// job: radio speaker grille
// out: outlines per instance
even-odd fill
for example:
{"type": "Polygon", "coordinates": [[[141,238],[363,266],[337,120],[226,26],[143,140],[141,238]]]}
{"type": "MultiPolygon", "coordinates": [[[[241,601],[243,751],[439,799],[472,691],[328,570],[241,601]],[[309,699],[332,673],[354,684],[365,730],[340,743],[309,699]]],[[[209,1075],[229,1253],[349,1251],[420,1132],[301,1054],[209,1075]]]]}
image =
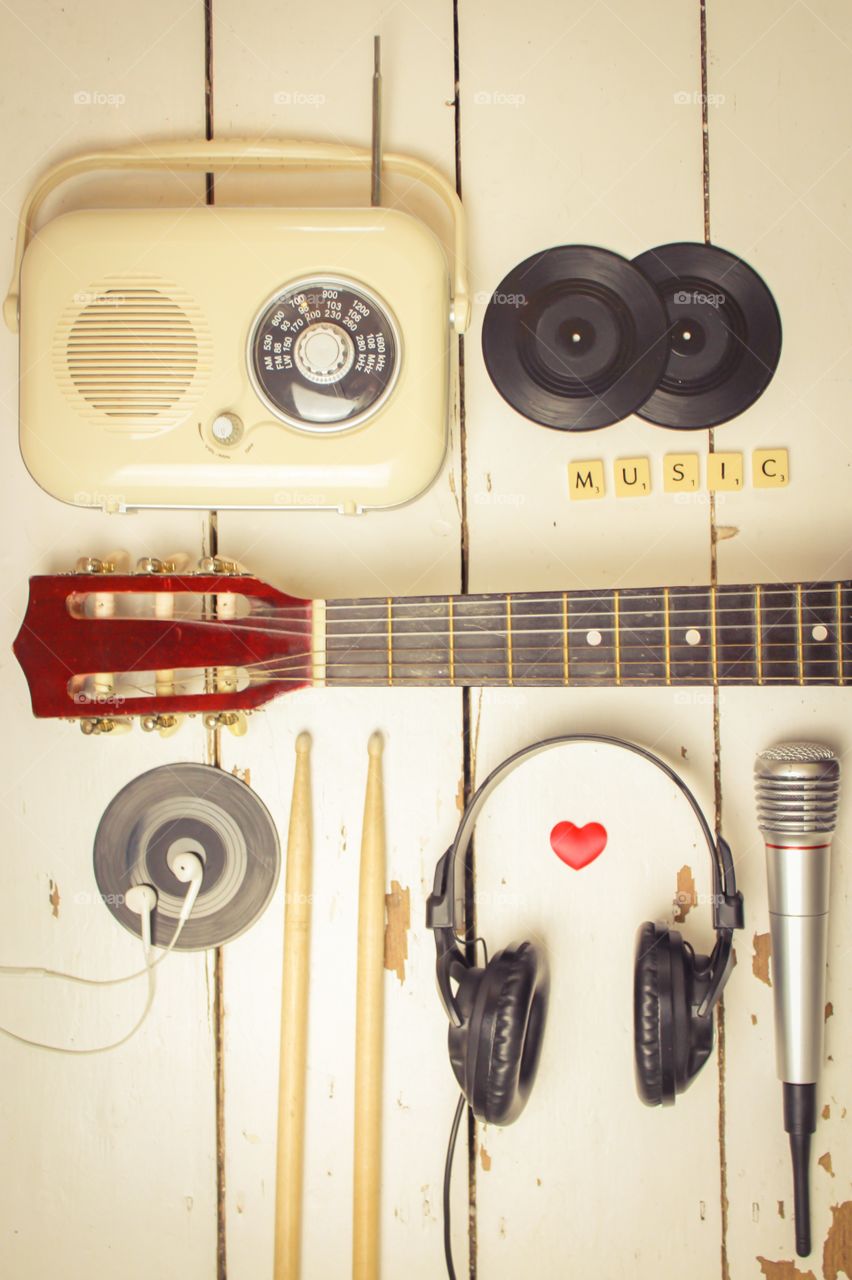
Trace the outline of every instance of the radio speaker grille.
{"type": "Polygon", "coordinates": [[[177,425],[197,400],[210,373],[211,347],[207,327],[198,305],[185,292],[158,277],[119,277],[110,278],[75,296],[58,327],[54,345],[54,368],[61,386],[90,420],[115,428],[162,429],[177,425]]]}

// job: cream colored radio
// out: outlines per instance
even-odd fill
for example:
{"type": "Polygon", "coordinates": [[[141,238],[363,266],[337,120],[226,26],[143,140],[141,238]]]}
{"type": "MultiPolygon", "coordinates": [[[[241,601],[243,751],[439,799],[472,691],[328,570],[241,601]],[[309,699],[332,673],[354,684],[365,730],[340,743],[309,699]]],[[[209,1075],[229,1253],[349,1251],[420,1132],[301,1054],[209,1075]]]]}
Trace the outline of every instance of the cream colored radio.
{"type": "Polygon", "coordinates": [[[389,208],[225,208],[84,210],[59,216],[33,230],[42,201],[59,183],[93,169],[351,168],[370,171],[371,152],[327,143],[211,142],[138,147],[78,157],[51,170],[31,193],[21,215],[15,275],[4,313],[9,326],[20,331],[20,443],[26,466],[43,489],[68,503],[117,511],[138,507],[328,508],[350,513],[405,504],[428,487],[441,467],[447,446],[452,334],[462,333],[468,320],[463,214],[456,192],[441,173],[408,156],[385,154],[384,167],[425,184],[442,199],[453,220],[453,269],[436,234],[420,219],[389,208]]]}

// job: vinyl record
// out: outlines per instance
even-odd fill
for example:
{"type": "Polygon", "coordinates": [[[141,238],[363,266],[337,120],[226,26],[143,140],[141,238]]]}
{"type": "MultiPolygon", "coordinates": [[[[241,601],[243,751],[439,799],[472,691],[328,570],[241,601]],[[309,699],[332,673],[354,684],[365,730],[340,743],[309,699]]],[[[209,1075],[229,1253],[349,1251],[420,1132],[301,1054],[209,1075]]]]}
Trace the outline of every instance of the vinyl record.
{"type": "Polygon", "coordinates": [[[216,768],[189,762],[158,767],[134,779],[113,798],[100,820],[94,843],[94,870],[101,896],[118,922],[140,937],[142,919],[125,905],[125,894],[132,885],[149,884],[157,891],[158,901],[152,916],[152,940],[159,947],[167,946],[173,935],[187,887],[172,872],[169,859],[180,852],[197,852],[205,866],[200,894],[175,946],[177,950],[201,950],[231,941],[254,923],[271,900],[280,871],[280,852],[277,831],[265,806],[244,782],[216,768]]]}
{"type": "Polygon", "coordinates": [[[587,246],[563,246],[534,255],[513,269],[493,292],[484,319],[482,342],[485,364],[496,389],[511,406],[526,417],[547,427],[576,431],[596,429],[617,422],[644,404],[658,385],[668,357],[666,313],[654,288],[627,260],[608,250],[587,246]]]}
{"type": "Polygon", "coordinates": [[[660,426],[697,430],[722,424],[741,413],[761,396],[776,370],[781,350],[781,321],[773,296],[762,278],[743,260],[715,246],[698,243],[675,243],[651,249],[632,261],[654,285],[666,308],[670,334],[668,359],[659,387],[639,411],[639,416],[660,426]]]}

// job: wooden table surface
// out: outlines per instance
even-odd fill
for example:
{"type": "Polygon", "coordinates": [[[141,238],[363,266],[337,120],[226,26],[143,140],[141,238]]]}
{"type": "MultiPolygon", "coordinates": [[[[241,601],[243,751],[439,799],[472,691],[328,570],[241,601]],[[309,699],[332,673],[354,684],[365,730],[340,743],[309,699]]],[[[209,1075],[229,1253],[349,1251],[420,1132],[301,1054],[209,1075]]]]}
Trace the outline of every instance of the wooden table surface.
{"type": "MultiPolygon", "coordinates": [[[[50,162],[88,148],[155,138],[203,137],[208,109],[217,137],[300,136],[368,143],[373,34],[383,37],[386,147],[426,157],[460,183],[469,221],[473,311],[447,464],[431,491],[406,509],[354,518],[306,512],[220,514],[220,550],[293,594],[354,596],[458,591],[464,566],[471,591],[708,583],[715,553],[718,582],[852,577],[850,110],[852,11],[839,0],[689,0],[578,0],[569,4],[471,0],[340,4],[200,3],[10,0],[0,6],[3,271],[10,265],[17,212],[28,187],[50,162]],[[711,240],[747,258],[771,285],[782,315],[785,342],[778,374],[760,402],[709,438],[666,432],[634,418],[584,437],[547,431],[518,417],[493,390],[480,356],[484,304],[507,270],[536,250],[562,243],[600,244],[628,256],[673,240],[703,240],[707,216],[711,240]],[[749,454],[758,447],[790,449],[789,487],[680,498],[661,491],[662,455],[712,449],[749,454]],[[568,502],[567,467],[572,460],[648,457],[655,486],[647,498],[568,502]],[[205,36],[212,37],[212,93],[205,93],[205,36]]],[[[453,1190],[456,1257],[480,1277],[829,1280],[852,1275],[850,882],[847,804],[835,843],[824,1073],[812,1170],[814,1255],[794,1262],[791,1179],[774,1063],[766,884],[750,780],[754,753],[782,737],[823,739],[845,754],[852,738],[850,689],[711,690],[473,690],[465,738],[462,691],[397,689],[299,692],[253,717],[246,738],[223,737],[223,766],[250,780],[286,834],[296,734],[313,735],[315,861],[303,1275],[315,1279],[349,1273],[358,856],[367,737],[384,733],[389,894],[403,957],[387,975],[382,1247],[384,1276],[431,1280],[443,1274],[440,1179],[455,1096],[424,908],[434,865],[457,825],[466,753],[473,779],[530,740],[572,729],[627,735],[675,762],[711,814],[717,797],[747,906],[713,1060],[672,1110],[648,1111],[637,1102],[632,1075],[632,946],[640,921],[679,915],[696,947],[710,943],[708,861],[684,803],[638,761],[591,748],[549,755],[514,776],[486,812],[477,836],[477,920],[493,949],[515,937],[540,936],[551,955],[552,1001],[540,1076],[526,1114],[509,1130],[478,1127],[469,1162],[458,1152],[453,1190]],[[602,821],[610,833],[605,855],[579,876],[555,861],[547,834],[557,820],[602,821]]],[[[0,1131],[3,1139],[0,1256],[10,1278],[256,1280],[271,1276],[283,881],[262,921],[219,955],[175,955],[160,968],[155,1006],[140,1034],[113,1054],[75,1061],[0,1040],[0,1131]]],[[[197,720],[167,742],[141,734],[85,742],[74,725],[32,720],[25,683],[8,650],[24,609],[29,574],[66,570],[80,554],[201,552],[204,516],[180,511],[113,517],[57,504],[26,475],[16,444],[17,341],[0,334],[3,753],[0,959],[105,975],[132,970],[139,951],[97,899],[90,850],[101,811],[123,783],[161,762],[205,759],[197,720]]],[[[31,1035],[83,1044],[120,1035],[144,1000],[143,990],[66,991],[35,980],[2,980],[0,1023],[31,1035]]],[[[86,179],[50,206],[180,204],[204,197],[203,177],[86,179]]],[[[311,203],[318,180],[287,176],[217,181],[217,203],[311,203]]],[[[363,202],[367,187],[346,181],[329,198],[363,202]]],[[[392,190],[399,207],[422,209],[405,183],[392,190]]]]}

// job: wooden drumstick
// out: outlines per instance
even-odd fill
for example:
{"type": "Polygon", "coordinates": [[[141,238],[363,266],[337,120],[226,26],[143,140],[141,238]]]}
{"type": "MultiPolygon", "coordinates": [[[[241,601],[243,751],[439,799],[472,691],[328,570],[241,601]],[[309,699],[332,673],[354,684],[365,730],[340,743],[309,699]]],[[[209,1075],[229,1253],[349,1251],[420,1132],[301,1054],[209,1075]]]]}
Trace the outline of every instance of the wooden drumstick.
{"type": "Polygon", "coordinates": [[[296,760],[289,826],[285,889],[284,944],[281,1013],[274,1264],[274,1280],[299,1280],[300,1275],[308,1010],[309,955],[311,918],[312,842],[310,762],[311,736],[303,731],[296,740],[296,760]]]}
{"type": "Polygon", "coordinates": [[[360,866],[356,1016],[353,1211],[353,1280],[378,1280],[381,1161],[381,1107],[382,1100],[385,895],[385,832],[381,758],[383,747],[382,735],[374,732],[369,742],[369,763],[366,790],[360,866]]]}

